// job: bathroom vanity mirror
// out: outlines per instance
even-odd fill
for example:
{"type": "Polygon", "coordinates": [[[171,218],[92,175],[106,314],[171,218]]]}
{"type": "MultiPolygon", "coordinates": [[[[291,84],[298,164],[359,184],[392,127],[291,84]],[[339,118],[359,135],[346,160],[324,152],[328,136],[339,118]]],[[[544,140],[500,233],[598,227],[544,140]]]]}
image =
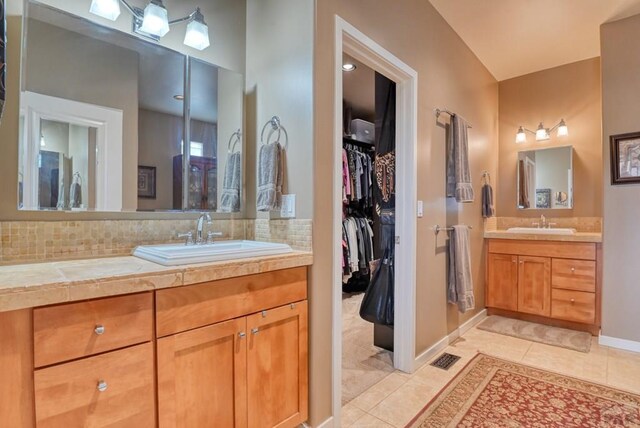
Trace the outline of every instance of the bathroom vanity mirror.
{"type": "Polygon", "coordinates": [[[242,204],[229,208],[219,204],[226,157],[230,151],[243,152],[243,116],[244,76],[160,45],[35,1],[28,1],[25,6],[23,28],[18,181],[18,208],[23,210],[90,211],[142,211],[146,212],[196,210],[239,212],[242,204]]]}
{"type": "Polygon", "coordinates": [[[517,173],[517,208],[522,209],[568,209],[573,208],[573,146],[567,146],[525,151],[518,152],[517,173]]]}

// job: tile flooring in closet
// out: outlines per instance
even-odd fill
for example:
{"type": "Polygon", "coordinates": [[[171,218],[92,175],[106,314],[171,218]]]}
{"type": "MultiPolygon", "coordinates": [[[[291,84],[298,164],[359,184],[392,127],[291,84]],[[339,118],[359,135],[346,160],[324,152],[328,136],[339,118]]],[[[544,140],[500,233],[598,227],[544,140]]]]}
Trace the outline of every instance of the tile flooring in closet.
{"type": "Polygon", "coordinates": [[[394,372],[392,352],[373,346],[373,324],[362,319],[358,314],[364,293],[343,293],[343,340],[342,405],[346,404],[394,372]]]}
{"type": "Polygon", "coordinates": [[[448,372],[425,364],[412,375],[396,371],[390,374],[342,407],[342,427],[377,427],[381,428],[396,427],[404,427],[478,352],[524,364],[599,383],[635,393],[640,395],[640,353],[628,352],[598,345],[597,338],[593,338],[591,351],[587,354],[484,331],[472,328],[444,351],[463,357],[448,372]]]}

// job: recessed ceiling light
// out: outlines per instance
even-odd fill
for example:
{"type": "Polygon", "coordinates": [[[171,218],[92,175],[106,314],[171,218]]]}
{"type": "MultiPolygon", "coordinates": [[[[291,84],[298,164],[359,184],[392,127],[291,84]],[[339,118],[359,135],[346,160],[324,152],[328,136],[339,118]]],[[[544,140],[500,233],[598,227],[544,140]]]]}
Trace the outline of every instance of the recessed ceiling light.
{"type": "Polygon", "coordinates": [[[347,71],[348,72],[353,71],[357,68],[355,64],[351,63],[344,63],[342,67],[343,71],[347,71]]]}
{"type": "Polygon", "coordinates": [[[179,101],[183,101],[184,100],[184,96],[182,95],[176,94],[178,95],[174,95],[173,98],[179,101]]]}

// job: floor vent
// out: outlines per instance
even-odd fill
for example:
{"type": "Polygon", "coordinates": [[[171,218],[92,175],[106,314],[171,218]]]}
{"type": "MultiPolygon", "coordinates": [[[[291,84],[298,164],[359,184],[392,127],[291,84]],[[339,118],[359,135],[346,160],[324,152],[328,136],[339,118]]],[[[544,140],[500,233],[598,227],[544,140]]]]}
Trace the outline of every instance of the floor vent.
{"type": "Polygon", "coordinates": [[[442,369],[447,370],[455,364],[455,363],[462,357],[447,353],[444,353],[429,365],[442,369]]]}

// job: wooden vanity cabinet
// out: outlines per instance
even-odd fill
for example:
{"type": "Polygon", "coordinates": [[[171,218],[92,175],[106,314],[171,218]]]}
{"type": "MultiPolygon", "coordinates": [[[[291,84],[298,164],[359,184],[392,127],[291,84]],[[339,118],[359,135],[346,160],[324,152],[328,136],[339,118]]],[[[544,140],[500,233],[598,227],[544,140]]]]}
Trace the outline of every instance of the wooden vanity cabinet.
{"type": "Polygon", "coordinates": [[[158,408],[160,428],[175,427],[213,426],[243,428],[293,428],[306,421],[308,414],[308,339],[306,268],[296,268],[158,291],[156,298],[156,309],[158,342],[158,408]]]}
{"type": "Polygon", "coordinates": [[[308,319],[306,266],[288,269],[147,292],[0,313],[0,426],[20,428],[97,427],[126,428],[182,427],[295,428],[308,419],[308,319]]]}
{"type": "Polygon", "coordinates": [[[588,331],[598,335],[600,326],[600,295],[601,271],[598,267],[601,259],[601,246],[595,243],[552,241],[529,241],[492,239],[487,244],[487,262],[486,303],[489,313],[588,331]]]}

